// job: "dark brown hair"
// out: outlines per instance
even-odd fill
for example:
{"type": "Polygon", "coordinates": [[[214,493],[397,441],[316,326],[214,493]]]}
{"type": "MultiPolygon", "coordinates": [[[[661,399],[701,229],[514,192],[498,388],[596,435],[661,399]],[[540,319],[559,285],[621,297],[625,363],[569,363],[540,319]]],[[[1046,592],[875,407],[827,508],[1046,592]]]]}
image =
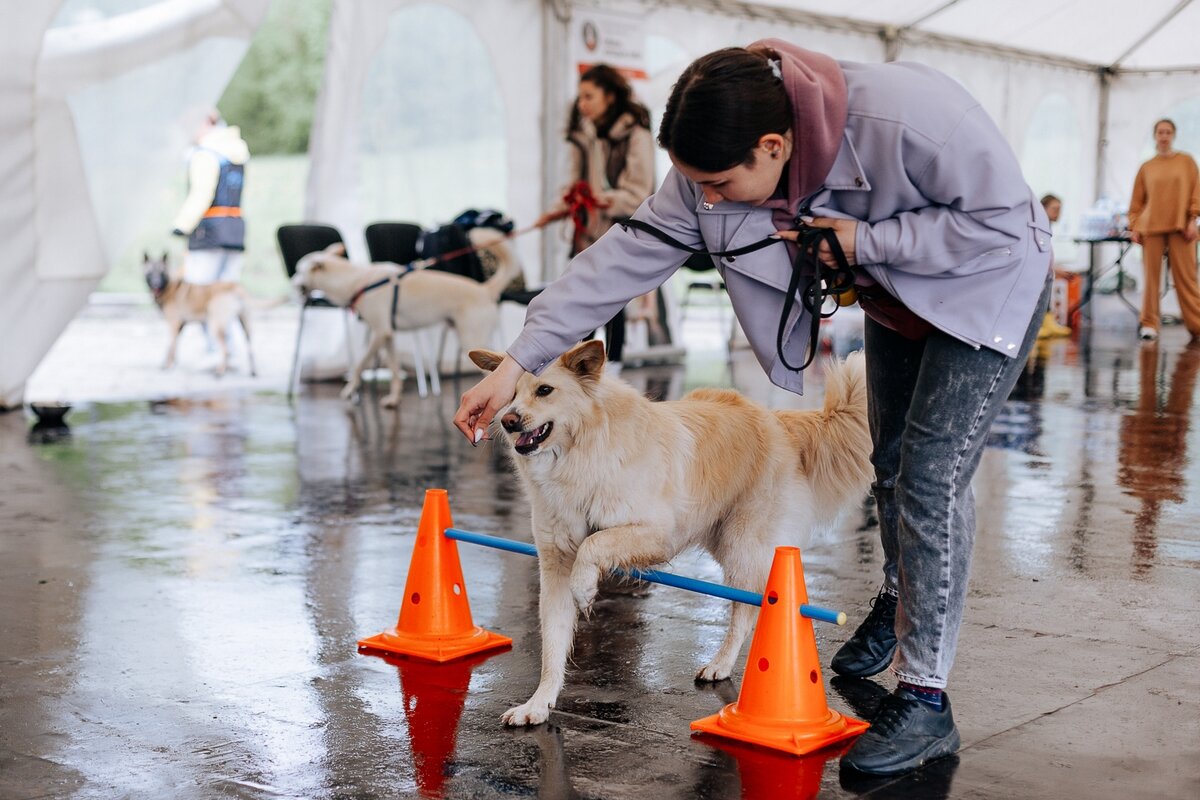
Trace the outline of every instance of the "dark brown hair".
{"type": "MultiPolygon", "coordinates": [[[[612,100],[603,118],[596,123],[597,132],[600,137],[606,138],[613,124],[625,113],[632,114],[637,124],[649,130],[650,124],[649,110],[642,104],[633,99],[632,89],[627,81],[617,70],[605,64],[597,64],[586,70],[580,77],[580,82],[588,82],[593,84],[606,94],[611,95],[612,100]]],[[[569,117],[567,135],[580,130],[581,118],[577,103],[573,103],[569,117]]]]}
{"type": "Polygon", "coordinates": [[[761,137],[770,133],[783,134],[792,128],[792,107],[782,80],[771,66],[768,53],[739,48],[726,48],[701,57],[688,66],[673,87],[660,126],[658,141],[661,146],[686,165],[707,172],[720,172],[738,165],[753,163],[753,153],[761,137]]]}
{"type": "Polygon", "coordinates": [[[1170,125],[1173,133],[1177,133],[1177,128],[1175,123],[1171,119],[1167,118],[1162,118],[1155,122],[1152,130],[1156,132],[1159,125],[1165,123],[1170,125]]]}

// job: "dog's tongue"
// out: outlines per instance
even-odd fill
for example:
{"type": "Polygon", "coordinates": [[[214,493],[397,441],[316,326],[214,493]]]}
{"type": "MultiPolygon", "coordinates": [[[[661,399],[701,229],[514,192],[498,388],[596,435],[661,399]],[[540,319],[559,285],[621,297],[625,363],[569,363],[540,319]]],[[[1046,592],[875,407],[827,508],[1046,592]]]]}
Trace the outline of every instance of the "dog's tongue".
{"type": "Polygon", "coordinates": [[[540,428],[531,431],[527,431],[521,434],[516,441],[515,446],[520,447],[533,444],[541,430],[540,428]]]}

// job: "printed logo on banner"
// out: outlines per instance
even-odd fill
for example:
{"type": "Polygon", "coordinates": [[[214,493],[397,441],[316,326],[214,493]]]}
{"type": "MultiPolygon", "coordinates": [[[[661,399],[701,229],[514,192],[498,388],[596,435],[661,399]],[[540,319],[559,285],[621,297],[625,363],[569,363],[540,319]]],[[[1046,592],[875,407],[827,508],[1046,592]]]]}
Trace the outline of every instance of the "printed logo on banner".
{"type": "Polygon", "coordinates": [[[608,64],[631,80],[646,80],[648,76],[645,67],[645,33],[639,19],[635,16],[605,11],[589,11],[575,17],[573,23],[575,34],[572,39],[574,51],[572,61],[576,71],[574,78],[598,63],[608,64]]]}

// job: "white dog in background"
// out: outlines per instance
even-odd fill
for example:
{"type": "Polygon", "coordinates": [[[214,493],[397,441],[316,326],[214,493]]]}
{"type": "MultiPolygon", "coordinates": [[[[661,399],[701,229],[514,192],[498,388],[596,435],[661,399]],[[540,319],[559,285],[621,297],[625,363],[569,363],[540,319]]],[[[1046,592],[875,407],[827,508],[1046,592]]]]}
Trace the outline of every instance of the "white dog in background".
{"type": "Polygon", "coordinates": [[[453,325],[464,348],[488,346],[498,321],[500,295],[512,280],[520,274],[521,268],[503,234],[489,228],[474,228],[468,234],[473,246],[491,252],[498,266],[494,274],[484,283],[444,271],[428,269],[407,270],[393,263],[354,264],[346,258],[344,245],[339,243],[300,258],[292,284],[304,291],[320,291],[333,304],[344,307],[352,305],[371,331],[370,341],[342,393],[343,399],[351,399],[360,388],[363,372],[381,350],[391,372],[390,392],[382,399],[382,406],[393,407],[399,403],[401,388],[401,371],[393,340],[394,332],[415,330],[444,322],[453,325]],[[387,281],[384,285],[359,294],[361,290],[378,281],[387,281]]]}
{"type": "MultiPolygon", "coordinates": [[[[653,403],[624,382],[604,375],[604,347],[594,340],[575,347],[537,376],[527,373],[520,378],[514,400],[498,418],[512,448],[511,455],[532,507],[533,535],[539,557],[542,667],[540,683],[530,699],[502,715],[508,725],[532,725],[546,721],[561,689],[578,611],[589,612],[600,578],[613,569],[646,568],[666,562],[690,546],[701,546],[721,565],[728,585],[762,593],[777,545],[805,545],[813,528],[832,525],[847,506],[860,503],[872,477],[863,355],[859,353],[830,368],[822,411],[770,411],[732,390],[700,389],[674,402],[653,403]]],[[[698,670],[698,680],[717,681],[730,677],[742,644],[755,619],[756,609],[734,602],[728,632],[712,661],[698,670]]],[[[471,359],[484,370],[493,370],[504,356],[490,351],[472,351],[471,359]]]]}

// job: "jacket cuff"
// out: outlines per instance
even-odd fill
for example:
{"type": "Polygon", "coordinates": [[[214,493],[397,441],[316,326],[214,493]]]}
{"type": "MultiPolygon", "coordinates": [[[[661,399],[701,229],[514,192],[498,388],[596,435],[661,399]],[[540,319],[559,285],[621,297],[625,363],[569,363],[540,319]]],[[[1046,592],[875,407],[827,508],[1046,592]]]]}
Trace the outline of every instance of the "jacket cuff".
{"type": "Polygon", "coordinates": [[[534,336],[527,330],[522,332],[507,350],[507,354],[525,370],[535,375],[539,375],[556,356],[551,355],[535,341],[534,336]]]}
{"type": "Polygon", "coordinates": [[[883,220],[877,223],[859,222],[856,228],[855,257],[857,265],[880,264],[888,264],[889,260],[883,243],[887,237],[893,233],[892,228],[899,224],[896,220],[883,220]]]}

